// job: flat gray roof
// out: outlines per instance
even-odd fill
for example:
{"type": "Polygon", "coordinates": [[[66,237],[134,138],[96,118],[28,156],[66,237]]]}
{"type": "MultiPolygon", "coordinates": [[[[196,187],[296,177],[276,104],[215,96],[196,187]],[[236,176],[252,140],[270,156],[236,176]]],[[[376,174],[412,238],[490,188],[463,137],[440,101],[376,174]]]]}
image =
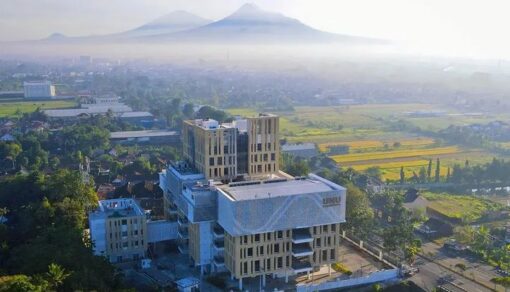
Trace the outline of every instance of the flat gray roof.
{"type": "Polygon", "coordinates": [[[267,183],[267,182],[258,184],[234,186],[223,185],[219,187],[232,198],[237,201],[257,199],[284,196],[322,192],[330,191],[334,189],[328,185],[318,180],[306,178],[308,179],[291,180],[267,183]]]}
{"type": "Polygon", "coordinates": [[[115,139],[141,138],[144,137],[152,137],[173,136],[177,135],[179,134],[175,131],[155,130],[143,130],[139,131],[125,131],[111,132],[110,134],[110,138],[115,139]]]}
{"type": "Polygon", "coordinates": [[[133,112],[126,112],[122,113],[121,118],[138,117],[153,117],[153,116],[150,112],[142,111],[135,111],[133,112]]]}
{"type": "Polygon", "coordinates": [[[120,113],[127,112],[133,110],[128,106],[113,106],[115,107],[107,106],[88,108],[64,109],[50,109],[42,111],[47,115],[51,117],[75,117],[81,114],[104,114],[108,112],[108,110],[112,110],[112,112],[116,113],[120,113]]]}

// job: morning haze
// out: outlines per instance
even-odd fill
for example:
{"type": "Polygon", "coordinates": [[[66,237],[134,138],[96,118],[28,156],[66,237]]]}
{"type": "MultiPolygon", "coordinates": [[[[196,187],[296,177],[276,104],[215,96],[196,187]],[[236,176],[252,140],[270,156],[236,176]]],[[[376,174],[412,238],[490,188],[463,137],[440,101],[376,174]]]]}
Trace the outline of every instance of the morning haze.
{"type": "Polygon", "coordinates": [[[510,45],[506,37],[509,24],[506,1],[372,0],[346,1],[318,0],[243,1],[239,0],[108,0],[71,1],[57,0],[0,0],[0,275],[0,291],[504,291],[510,284],[510,45]]]}

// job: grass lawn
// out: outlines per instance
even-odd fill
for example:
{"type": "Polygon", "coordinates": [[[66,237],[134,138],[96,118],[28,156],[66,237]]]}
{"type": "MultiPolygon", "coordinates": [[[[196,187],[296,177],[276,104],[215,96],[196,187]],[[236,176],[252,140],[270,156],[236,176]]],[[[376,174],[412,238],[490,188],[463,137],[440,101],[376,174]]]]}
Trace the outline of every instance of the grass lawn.
{"type": "Polygon", "coordinates": [[[49,100],[45,101],[27,101],[5,102],[0,102],[0,117],[14,116],[18,110],[22,113],[29,113],[35,111],[39,107],[42,109],[67,108],[75,107],[78,104],[73,100],[49,100]]]}
{"type": "Polygon", "coordinates": [[[446,216],[458,219],[467,219],[469,223],[478,220],[488,211],[500,210],[503,206],[500,204],[489,200],[471,196],[455,195],[444,193],[439,194],[435,193],[426,192],[422,195],[430,202],[429,207],[446,216]]]}

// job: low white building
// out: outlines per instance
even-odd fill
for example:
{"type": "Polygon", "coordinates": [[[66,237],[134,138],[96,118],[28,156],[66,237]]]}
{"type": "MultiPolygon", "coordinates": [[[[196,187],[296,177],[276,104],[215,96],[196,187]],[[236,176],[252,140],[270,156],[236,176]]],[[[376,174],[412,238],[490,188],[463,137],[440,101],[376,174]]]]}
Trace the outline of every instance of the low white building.
{"type": "Polygon", "coordinates": [[[24,94],[25,98],[30,99],[50,99],[55,97],[55,86],[49,81],[30,81],[28,82],[24,82],[24,94]]]}

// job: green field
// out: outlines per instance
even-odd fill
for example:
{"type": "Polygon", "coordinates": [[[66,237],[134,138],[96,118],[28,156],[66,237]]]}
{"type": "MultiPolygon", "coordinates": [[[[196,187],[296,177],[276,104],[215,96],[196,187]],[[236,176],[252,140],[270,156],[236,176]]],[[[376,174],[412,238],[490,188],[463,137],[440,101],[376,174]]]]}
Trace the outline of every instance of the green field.
{"type": "Polygon", "coordinates": [[[444,193],[439,194],[426,192],[422,194],[429,202],[428,207],[448,217],[456,219],[461,219],[467,222],[472,222],[478,220],[489,211],[494,211],[502,209],[503,205],[492,201],[471,196],[452,195],[444,193]]]}
{"type": "Polygon", "coordinates": [[[46,101],[27,101],[5,102],[0,102],[0,117],[4,117],[13,116],[18,112],[23,113],[29,113],[35,111],[39,107],[42,109],[70,108],[77,105],[74,100],[50,100],[46,101]]]}
{"type": "MultiPolygon", "coordinates": [[[[349,153],[341,155],[330,155],[343,167],[352,167],[362,172],[371,167],[379,167],[384,179],[391,180],[398,180],[400,176],[400,168],[403,167],[407,178],[419,172],[420,168],[428,165],[428,160],[433,158],[434,164],[438,157],[441,161],[440,173],[443,177],[447,174],[448,168],[456,164],[464,164],[467,159],[472,165],[490,162],[493,157],[506,158],[484,150],[467,148],[460,145],[446,145],[429,137],[419,136],[413,133],[393,129],[390,125],[396,121],[403,121],[409,125],[436,131],[452,125],[465,125],[473,123],[485,123],[495,120],[510,121],[510,116],[463,115],[452,109],[446,109],[442,106],[429,104],[372,104],[368,105],[333,106],[327,107],[295,107],[295,111],[272,112],[280,116],[280,135],[290,143],[309,142],[316,143],[321,152],[329,154],[330,147],[342,145],[349,146],[349,153]],[[409,114],[417,111],[445,111],[443,115],[426,117],[409,114]],[[399,146],[395,147],[396,142],[399,146]]],[[[257,109],[238,108],[227,110],[232,114],[244,116],[252,116],[257,114],[257,109]]]]}

